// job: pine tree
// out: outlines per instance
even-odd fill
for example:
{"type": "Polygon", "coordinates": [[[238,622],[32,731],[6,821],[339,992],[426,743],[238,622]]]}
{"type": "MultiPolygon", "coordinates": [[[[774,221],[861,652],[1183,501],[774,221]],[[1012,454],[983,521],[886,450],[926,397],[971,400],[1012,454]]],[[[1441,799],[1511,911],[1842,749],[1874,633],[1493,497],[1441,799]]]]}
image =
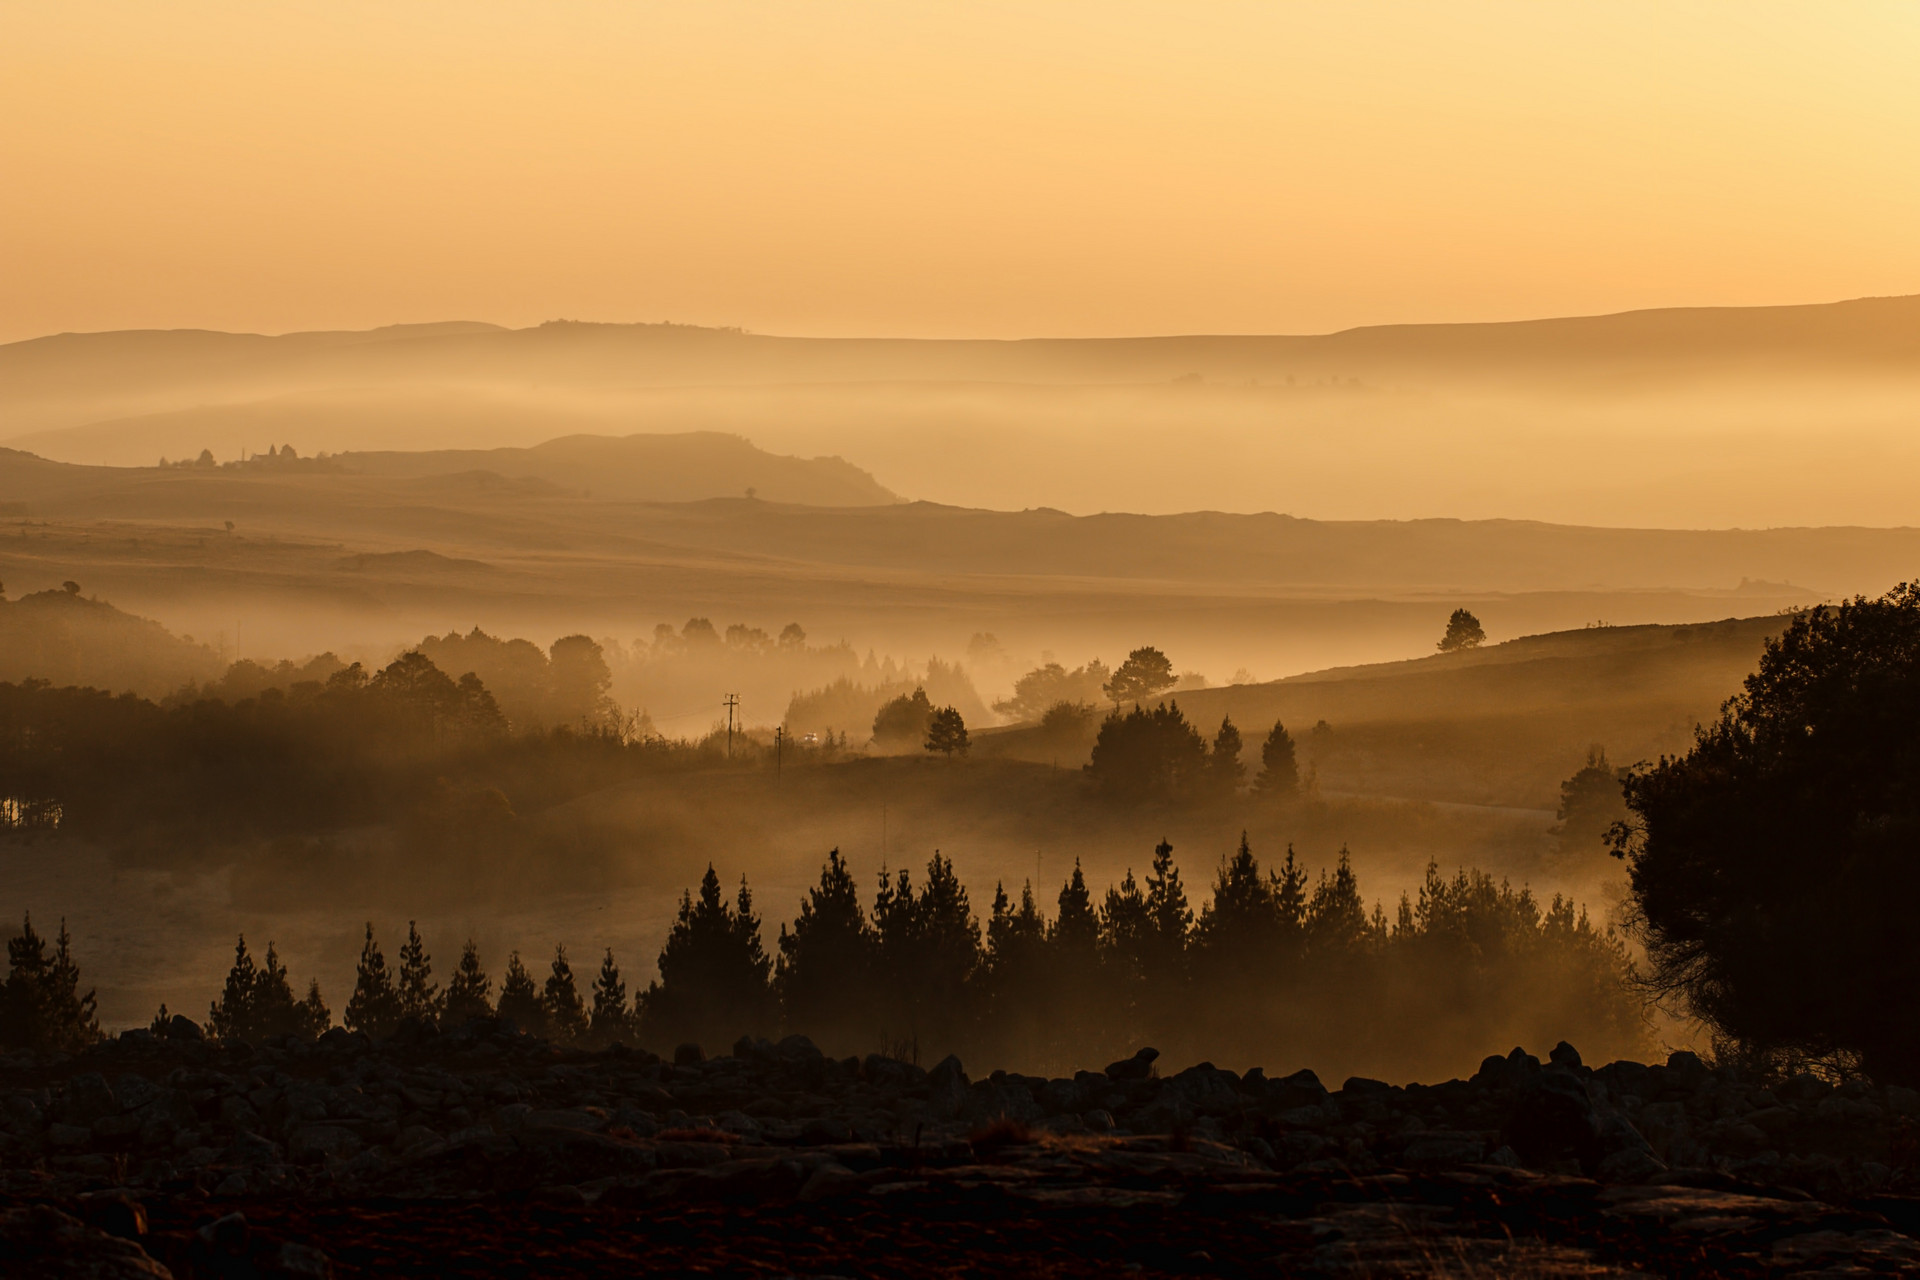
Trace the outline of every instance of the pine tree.
{"type": "Polygon", "coordinates": [[[587,1013],[562,944],[556,947],[549,977],[545,984],[542,1001],[550,1037],[561,1043],[572,1043],[581,1039],[589,1028],[587,1013]]]}
{"type": "Polygon", "coordinates": [[[249,1038],[253,1028],[252,1007],[257,980],[257,971],[242,934],[238,936],[234,962],[230,970],[220,999],[211,1005],[207,1028],[214,1038],[225,1042],[249,1038]]]}
{"type": "Polygon", "coordinates": [[[1178,967],[1185,953],[1193,916],[1179,871],[1173,861],[1171,844],[1163,840],[1156,848],[1151,871],[1147,879],[1146,905],[1150,928],[1151,947],[1155,954],[1155,963],[1178,967]]]}
{"type": "Polygon", "coordinates": [[[631,1016],[627,1001],[627,988],[609,947],[593,987],[593,1001],[590,1026],[592,1038],[602,1044],[609,1044],[627,1039],[631,1031],[631,1016]]]}
{"type": "Polygon", "coordinates": [[[493,1012],[490,1001],[491,981],[482,968],[476,945],[470,938],[464,946],[458,966],[448,985],[442,1015],[446,1024],[451,1027],[458,1027],[473,1019],[491,1016],[493,1012]]]}
{"type": "Polygon", "coordinates": [[[1208,761],[1215,789],[1222,794],[1232,794],[1244,780],[1245,767],[1241,759],[1243,743],[1239,730],[1232,722],[1230,716],[1224,716],[1212,746],[1208,761]]]}
{"type": "Polygon", "coordinates": [[[1324,871],[1307,906],[1306,922],[1309,950],[1316,960],[1364,950],[1372,939],[1372,933],[1347,849],[1343,845],[1334,874],[1330,878],[1324,871]]]}
{"type": "Polygon", "coordinates": [[[1050,931],[1050,940],[1063,952],[1075,955],[1083,954],[1091,956],[1097,947],[1100,926],[1078,857],[1069,879],[1063,886],[1058,898],[1058,913],[1050,931]]]}
{"type": "Polygon", "coordinates": [[[0,1044],[17,1047],[76,1051],[100,1039],[93,992],[79,993],[79,972],[71,952],[71,937],[63,919],[52,956],[47,955],[45,942],[32,927],[29,913],[24,919],[22,934],[8,942],[10,973],[0,993],[0,1044]]]}
{"type": "Polygon", "coordinates": [[[431,981],[431,964],[415,922],[410,921],[408,939],[400,954],[401,962],[396,991],[400,1016],[435,1022],[442,1012],[443,1003],[436,984],[431,981]]]}
{"type": "Polygon", "coordinates": [[[732,909],[725,901],[716,872],[710,864],[702,880],[698,902],[686,893],[658,960],[660,979],[649,986],[641,1001],[642,1032],[651,1043],[666,1045],[681,1043],[730,1044],[741,1034],[763,1033],[773,1027],[776,1015],[770,983],[772,965],[759,940],[759,919],[753,914],[750,891],[744,878],[732,909]]]}
{"type": "Polygon", "coordinates": [[[511,953],[498,1004],[497,1017],[510,1021],[521,1030],[532,1035],[546,1035],[545,1011],[533,980],[516,951],[511,953]]]}
{"type": "Polygon", "coordinates": [[[254,1022],[253,1038],[262,1039],[303,1033],[302,1019],[288,979],[288,972],[279,960],[275,944],[270,940],[261,968],[257,971],[251,1010],[254,1022]]]}
{"type": "Polygon", "coordinates": [[[356,974],[356,984],[344,1015],[344,1023],[349,1030],[364,1032],[377,1038],[390,1035],[397,1026],[401,1015],[400,1003],[393,976],[375,939],[372,925],[368,922],[362,952],[356,974]]]}
{"type": "Polygon", "coordinates": [[[875,976],[876,939],[863,910],[856,882],[837,848],[829,852],[818,886],[809,889],[791,929],[782,926],[774,985],[787,1027],[816,1038],[823,1047],[869,1050],[879,1034],[872,1005],[875,976]]]}
{"type": "Polygon", "coordinates": [[[323,1000],[317,979],[310,979],[307,995],[296,1010],[297,1020],[297,1034],[309,1040],[316,1039],[331,1027],[331,1012],[323,1000]]]}
{"type": "Polygon", "coordinates": [[[1299,789],[1299,774],[1295,743],[1282,722],[1277,720],[1262,746],[1262,770],[1256,779],[1255,786],[1261,793],[1278,798],[1286,798],[1295,795],[1299,789]]]}

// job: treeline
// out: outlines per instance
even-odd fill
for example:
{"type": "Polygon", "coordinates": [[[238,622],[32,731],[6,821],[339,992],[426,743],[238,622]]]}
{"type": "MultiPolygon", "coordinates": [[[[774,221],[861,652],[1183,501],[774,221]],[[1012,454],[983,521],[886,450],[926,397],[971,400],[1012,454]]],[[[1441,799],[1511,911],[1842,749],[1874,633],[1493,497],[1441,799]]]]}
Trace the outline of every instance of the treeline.
{"type": "Polygon", "coordinates": [[[136,697],[30,681],[0,685],[0,821],[16,835],[52,830],[172,845],[285,834],[304,837],[363,824],[410,820],[417,813],[440,821],[446,808],[486,808],[510,788],[513,804],[540,807],[612,782],[638,766],[654,767],[703,758],[698,746],[652,738],[632,739],[612,726],[515,733],[487,686],[471,672],[454,679],[417,650],[372,673],[355,664],[230,702],[208,697],[177,698],[161,704],[136,697]]]}
{"type": "MultiPolygon", "coordinates": [[[[593,1047],[623,1040],[665,1052],[685,1042],[722,1049],[743,1034],[805,1033],[835,1054],[883,1052],[930,1062],[953,1050],[969,1060],[1058,1072],[1124,1055],[1149,1042],[1180,1058],[1234,1063],[1309,1062],[1408,1078],[1478,1057],[1489,1044],[1574,1039],[1609,1057],[1644,1048],[1644,1019],[1621,942],[1561,896],[1542,907],[1529,892],[1465,869],[1448,878],[1430,865],[1424,883],[1390,915],[1379,903],[1368,909],[1348,857],[1313,875],[1289,851],[1277,867],[1264,869],[1245,841],[1218,865],[1206,904],[1195,907],[1169,845],[1160,844],[1144,877],[1128,875],[1096,897],[1077,865],[1045,912],[1029,885],[1015,895],[998,885],[983,924],[949,860],[935,853],[921,875],[882,871],[869,904],[837,850],[770,949],[746,881],[728,894],[713,867],[684,899],[657,961],[658,976],[633,994],[610,950],[591,975],[577,975],[563,946],[538,974],[513,952],[497,985],[470,941],[441,988],[424,940],[413,926],[392,965],[369,924],[343,1021],[347,1029],[388,1036],[409,1019],[447,1024],[493,1015],[560,1042],[593,1047]]],[[[333,1018],[316,983],[299,999],[273,946],[256,964],[244,940],[205,1030],[220,1039],[321,1034],[333,1018]]]]}

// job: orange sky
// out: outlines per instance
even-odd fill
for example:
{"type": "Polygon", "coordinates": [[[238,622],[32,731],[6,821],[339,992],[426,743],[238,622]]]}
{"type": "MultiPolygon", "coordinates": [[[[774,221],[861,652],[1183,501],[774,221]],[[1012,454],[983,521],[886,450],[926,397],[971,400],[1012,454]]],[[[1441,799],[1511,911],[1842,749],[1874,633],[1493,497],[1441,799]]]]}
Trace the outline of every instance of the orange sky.
{"type": "Polygon", "coordinates": [[[1908,3],[1268,3],[703,1],[699,2],[112,3],[0,5],[0,341],[68,329],[193,326],[270,331],[468,317],[519,325],[556,317],[736,324],[768,332],[996,336],[1203,331],[1317,331],[1363,323],[1515,317],[1686,303],[1768,303],[1920,291],[1920,6],[1908,3]]]}

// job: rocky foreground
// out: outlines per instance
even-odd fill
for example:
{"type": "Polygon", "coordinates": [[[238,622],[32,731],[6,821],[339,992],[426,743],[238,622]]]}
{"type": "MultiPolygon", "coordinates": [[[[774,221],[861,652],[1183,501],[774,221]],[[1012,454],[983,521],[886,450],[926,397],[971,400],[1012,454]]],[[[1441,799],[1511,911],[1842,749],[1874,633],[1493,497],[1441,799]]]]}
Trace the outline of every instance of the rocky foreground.
{"type": "Polygon", "coordinates": [[[1544,1063],[1521,1052],[1489,1058],[1471,1080],[1402,1087],[1356,1078],[1331,1092],[1309,1071],[1278,1078],[1199,1065],[1161,1075],[1152,1049],[1097,1071],[1051,1080],[999,1072],[973,1081],[951,1057],[930,1070],[887,1058],[831,1060],[802,1038],[739,1042],[731,1056],[705,1058],[689,1045],[668,1062],[639,1051],[569,1052],[485,1022],[442,1035],[418,1026],[383,1044],[334,1030],[315,1044],[209,1045],[182,1019],[169,1037],[133,1031],[74,1058],[17,1053],[0,1059],[0,1274],[44,1277],[731,1274],[736,1275],[1843,1275],[1920,1272],[1920,1199],[1911,1197],[1920,1094],[1799,1077],[1770,1089],[1682,1052],[1655,1066],[1619,1062],[1591,1070],[1564,1044],[1544,1063]]]}

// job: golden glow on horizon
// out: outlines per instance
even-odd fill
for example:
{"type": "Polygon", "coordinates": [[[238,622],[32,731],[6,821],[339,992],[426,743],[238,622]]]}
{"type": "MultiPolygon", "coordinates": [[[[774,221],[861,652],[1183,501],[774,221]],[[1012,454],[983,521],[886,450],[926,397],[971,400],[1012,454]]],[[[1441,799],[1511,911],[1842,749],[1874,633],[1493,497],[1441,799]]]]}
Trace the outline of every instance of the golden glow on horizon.
{"type": "Polygon", "coordinates": [[[905,336],[1319,331],[1361,323],[1520,317],[1678,304],[1758,304],[1920,291],[1920,7],[1909,4],[1165,3],[507,3],[76,3],[0,8],[0,341],[66,329],[193,326],[265,331],[463,318],[522,325],[553,317],[740,324],[761,331],[905,336]]]}

